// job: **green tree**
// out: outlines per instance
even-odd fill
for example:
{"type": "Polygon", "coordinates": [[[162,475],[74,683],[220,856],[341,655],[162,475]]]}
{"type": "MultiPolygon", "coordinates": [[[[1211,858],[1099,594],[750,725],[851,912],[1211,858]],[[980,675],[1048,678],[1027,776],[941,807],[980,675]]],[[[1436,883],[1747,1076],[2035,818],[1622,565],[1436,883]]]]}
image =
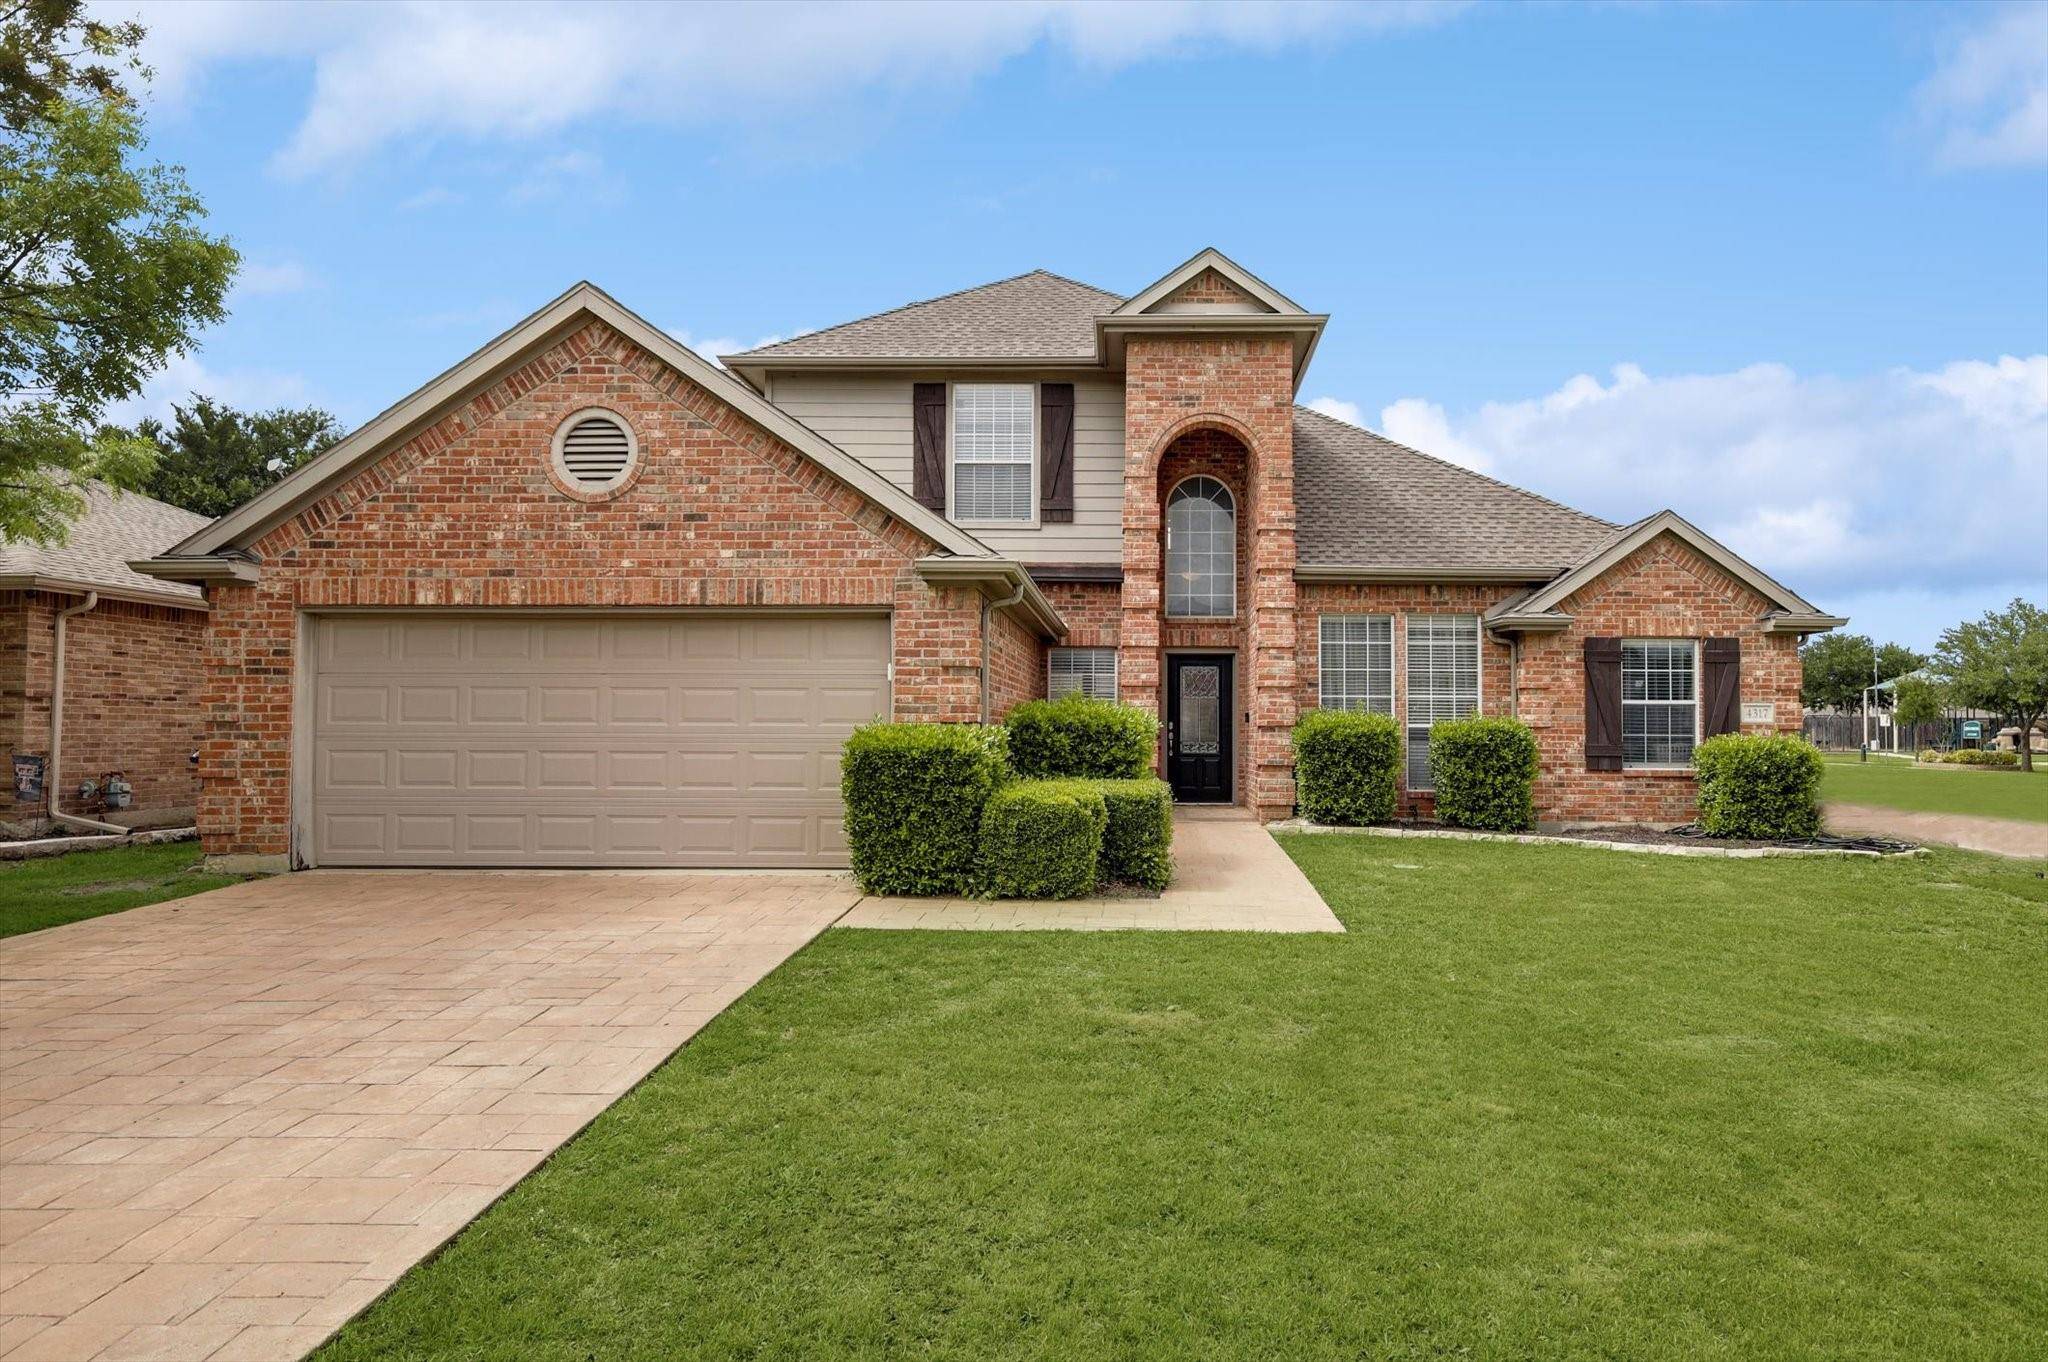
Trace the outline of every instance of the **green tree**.
{"type": "Polygon", "coordinates": [[[1992,610],[1976,621],[1963,623],[1943,632],[1937,646],[1934,667],[1956,703],[2013,718],[2020,731],[2019,748],[2022,767],[2032,771],[2032,734],[2034,726],[2048,710],[2048,612],[2017,597],[2005,610],[1992,610]]]}
{"type": "Polygon", "coordinates": [[[171,355],[188,352],[198,330],[225,317],[224,299],[239,257],[225,239],[201,231],[205,211],[177,168],[142,164],[143,129],[121,84],[117,65],[142,33],[138,25],[97,25],[69,0],[27,0],[0,11],[0,539],[61,540],[84,504],[76,489],[89,478],[137,488],[147,481],[156,453],[144,440],[117,434],[94,435],[107,405],[131,396],[171,355]]]}
{"type": "Polygon", "coordinates": [[[1945,710],[1942,688],[1930,679],[1916,674],[1900,678],[1893,692],[1896,723],[1909,727],[1937,723],[1942,719],[1945,710]]]}
{"type": "Polygon", "coordinates": [[[1860,703],[1863,690],[1877,682],[1892,679],[1926,666],[1926,656],[1895,642],[1877,646],[1869,636],[1832,633],[1813,638],[1802,650],[1802,701],[1808,708],[1855,709],[1860,703]]]}
{"type": "Polygon", "coordinates": [[[239,506],[332,446],[345,433],[335,415],[317,408],[282,408],[246,414],[195,393],[189,402],[175,405],[169,425],[152,418],[141,421],[133,432],[107,432],[112,435],[146,440],[160,451],[154,469],[143,489],[153,498],[216,518],[239,506]]]}

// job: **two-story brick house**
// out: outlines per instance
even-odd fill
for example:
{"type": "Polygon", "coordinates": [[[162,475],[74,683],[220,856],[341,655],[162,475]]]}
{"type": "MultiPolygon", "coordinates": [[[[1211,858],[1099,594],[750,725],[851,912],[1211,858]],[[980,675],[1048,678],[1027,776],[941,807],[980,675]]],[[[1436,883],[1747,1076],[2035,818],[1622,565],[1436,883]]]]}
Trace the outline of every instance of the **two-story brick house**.
{"type": "Polygon", "coordinates": [[[1036,271],[708,363],[589,285],[580,285],[371,422],[307,468],[140,570],[205,586],[211,611],[201,821],[210,852],[273,864],[804,865],[842,862],[835,768],[843,733],[872,716],[973,722],[1035,696],[1077,689],[1158,709],[1166,728],[1162,767],[1181,799],[1238,803],[1277,818],[1294,804],[1289,729],[1314,705],[1381,709],[1406,726],[1408,807],[1428,806],[1428,724],[1474,711],[1519,714],[1540,737],[1539,815],[1551,821],[1684,820],[1692,808],[1691,745],[1715,731],[1798,728],[1799,638],[1840,624],[1668,510],[1615,526],[1295,405],[1325,321],[1211,250],[1128,298],[1036,271]]]}

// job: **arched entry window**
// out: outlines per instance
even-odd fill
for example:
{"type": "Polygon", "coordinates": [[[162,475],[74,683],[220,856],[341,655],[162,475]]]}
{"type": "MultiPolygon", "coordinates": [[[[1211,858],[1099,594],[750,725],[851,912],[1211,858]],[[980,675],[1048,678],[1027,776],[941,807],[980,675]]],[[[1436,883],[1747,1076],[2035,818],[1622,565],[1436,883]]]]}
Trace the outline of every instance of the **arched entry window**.
{"type": "Polygon", "coordinates": [[[1166,510],[1166,614],[1170,617],[1225,617],[1235,615],[1235,507],[1230,492],[1215,478],[1200,476],[1181,481],[1169,494],[1166,510]]]}

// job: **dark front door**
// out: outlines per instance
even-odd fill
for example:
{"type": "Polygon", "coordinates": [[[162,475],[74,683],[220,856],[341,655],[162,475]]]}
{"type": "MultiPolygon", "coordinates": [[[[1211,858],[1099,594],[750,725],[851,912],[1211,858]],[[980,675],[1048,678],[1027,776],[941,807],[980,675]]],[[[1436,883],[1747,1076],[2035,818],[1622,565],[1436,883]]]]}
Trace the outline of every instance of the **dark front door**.
{"type": "Polygon", "coordinates": [[[1167,660],[1167,777],[1177,801],[1229,803],[1233,797],[1233,680],[1234,658],[1228,655],[1170,656],[1167,660]]]}

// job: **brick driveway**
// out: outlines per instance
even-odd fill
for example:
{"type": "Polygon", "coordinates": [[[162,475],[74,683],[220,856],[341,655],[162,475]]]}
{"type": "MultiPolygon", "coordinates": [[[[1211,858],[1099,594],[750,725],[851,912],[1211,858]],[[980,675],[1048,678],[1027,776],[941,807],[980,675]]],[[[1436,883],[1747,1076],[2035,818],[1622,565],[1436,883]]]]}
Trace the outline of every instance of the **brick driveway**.
{"type": "Polygon", "coordinates": [[[843,877],[783,875],[317,872],[258,881],[0,942],[0,1359],[286,1359],[302,1355],[517,1181],[711,1018],[858,900],[843,877]]]}

